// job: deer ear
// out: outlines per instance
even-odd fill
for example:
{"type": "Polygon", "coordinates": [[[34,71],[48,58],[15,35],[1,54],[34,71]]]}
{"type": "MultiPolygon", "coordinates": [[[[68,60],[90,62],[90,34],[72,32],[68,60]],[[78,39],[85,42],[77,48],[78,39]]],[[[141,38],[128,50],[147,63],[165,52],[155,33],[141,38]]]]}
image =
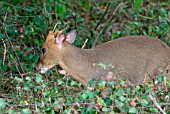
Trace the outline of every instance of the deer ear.
{"type": "Polygon", "coordinates": [[[55,39],[56,39],[56,43],[61,45],[62,44],[65,42],[66,38],[64,34],[61,34],[57,35],[55,39]]]}
{"type": "Polygon", "coordinates": [[[66,42],[67,40],[69,43],[73,43],[75,41],[76,35],[76,30],[73,30],[67,34],[66,42]]]}

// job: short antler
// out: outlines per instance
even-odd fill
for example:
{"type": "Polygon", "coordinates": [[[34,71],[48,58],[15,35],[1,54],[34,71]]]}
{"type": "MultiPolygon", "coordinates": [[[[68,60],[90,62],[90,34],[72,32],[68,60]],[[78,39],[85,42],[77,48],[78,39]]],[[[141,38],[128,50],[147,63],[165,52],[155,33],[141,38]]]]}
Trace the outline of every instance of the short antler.
{"type": "Polygon", "coordinates": [[[61,24],[61,22],[57,22],[59,23],[56,23],[55,27],[54,25],[53,33],[56,33],[56,30],[59,24],[61,24]]]}
{"type": "Polygon", "coordinates": [[[66,23],[64,27],[61,31],[62,31],[63,33],[66,28],[70,23],[69,21],[67,22],[66,23]]]}
{"type": "Polygon", "coordinates": [[[55,27],[54,25],[53,33],[55,36],[59,33],[63,33],[68,25],[70,24],[69,20],[65,25],[63,29],[61,30],[62,31],[58,30],[58,25],[62,23],[60,22],[56,23],[55,27]]]}

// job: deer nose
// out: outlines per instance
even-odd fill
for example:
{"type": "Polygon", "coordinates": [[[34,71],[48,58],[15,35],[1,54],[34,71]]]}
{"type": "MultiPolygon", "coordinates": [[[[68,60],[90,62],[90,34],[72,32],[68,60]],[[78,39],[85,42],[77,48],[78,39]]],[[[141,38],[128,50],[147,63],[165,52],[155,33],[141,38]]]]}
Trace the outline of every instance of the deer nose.
{"type": "Polygon", "coordinates": [[[38,58],[38,61],[35,66],[34,69],[36,72],[38,70],[38,66],[40,62],[40,55],[38,58]]]}
{"type": "Polygon", "coordinates": [[[36,70],[37,71],[41,69],[42,68],[42,64],[43,63],[39,62],[35,65],[34,70],[36,70]]]}

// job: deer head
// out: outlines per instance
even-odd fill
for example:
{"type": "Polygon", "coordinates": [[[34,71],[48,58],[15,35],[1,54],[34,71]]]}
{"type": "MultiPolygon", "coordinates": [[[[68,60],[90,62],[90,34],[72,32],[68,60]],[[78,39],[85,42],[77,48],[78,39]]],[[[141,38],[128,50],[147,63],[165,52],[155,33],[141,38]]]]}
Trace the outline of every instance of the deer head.
{"type": "Polygon", "coordinates": [[[76,32],[77,31],[73,30],[67,34],[64,34],[65,27],[64,29],[63,27],[63,29],[59,31],[57,28],[57,27],[59,23],[57,23],[54,28],[53,31],[49,31],[48,35],[45,42],[42,47],[41,49],[41,53],[39,59],[39,60],[35,68],[36,70],[40,70],[41,73],[44,73],[50,69],[58,64],[58,61],[60,61],[62,53],[64,53],[61,51],[66,49],[65,45],[66,41],[68,43],[73,43],[75,40],[76,36],[76,32]]]}

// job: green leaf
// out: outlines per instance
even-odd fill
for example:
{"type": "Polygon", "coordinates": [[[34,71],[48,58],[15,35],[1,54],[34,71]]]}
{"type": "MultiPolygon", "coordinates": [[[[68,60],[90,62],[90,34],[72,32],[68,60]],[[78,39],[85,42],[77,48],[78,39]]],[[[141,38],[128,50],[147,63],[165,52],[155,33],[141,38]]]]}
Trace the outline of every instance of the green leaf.
{"type": "Polygon", "coordinates": [[[140,102],[142,106],[147,106],[148,102],[146,99],[140,99],[140,102]]]}
{"type": "Polygon", "coordinates": [[[88,83],[89,86],[95,86],[95,81],[94,80],[90,80],[88,83]]]}
{"type": "Polygon", "coordinates": [[[18,113],[14,110],[10,109],[8,110],[8,114],[16,114],[18,113]]]}
{"type": "Polygon", "coordinates": [[[29,86],[26,86],[25,85],[24,90],[29,91],[30,89],[30,87],[29,86]]]}
{"type": "Polygon", "coordinates": [[[26,79],[26,80],[31,81],[31,78],[27,76],[26,79]]]}
{"type": "Polygon", "coordinates": [[[12,25],[13,26],[9,25],[7,25],[5,26],[7,33],[11,34],[14,33],[15,29],[14,31],[14,26],[12,25]]]}
{"type": "Polygon", "coordinates": [[[125,113],[129,112],[128,111],[128,107],[126,107],[128,106],[124,107],[122,111],[125,113]]]}
{"type": "Polygon", "coordinates": [[[90,98],[92,99],[95,98],[95,93],[90,90],[89,89],[86,93],[89,97],[90,98]]]}
{"type": "Polygon", "coordinates": [[[40,86],[43,88],[44,88],[48,85],[45,83],[44,83],[40,86]]]}
{"type": "Polygon", "coordinates": [[[153,10],[150,10],[150,12],[151,18],[155,18],[155,15],[153,10]]]}
{"type": "Polygon", "coordinates": [[[58,105],[59,101],[57,100],[56,99],[54,103],[52,104],[57,105],[58,105]]]}
{"type": "Polygon", "coordinates": [[[165,9],[163,8],[161,8],[160,13],[161,11],[161,16],[165,18],[166,16],[167,18],[167,13],[165,9]]]}
{"type": "Polygon", "coordinates": [[[58,85],[60,85],[64,83],[62,80],[58,79],[57,81],[58,85]]]}
{"type": "Polygon", "coordinates": [[[170,89],[170,80],[169,80],[166,85],[168,89],[169,87],[170,89]]]}
{"type": "Polygon", "coordinates": [[[5,108],[5,106],[6,104],[4,99],[0,98],[0,108],[3,108],[1,109],[5,108]]]}
{"type": "Polygon", "coordinates": [[[5,37],[6,39],[5,34],[1,34],[0,32],[0,38],[4,39],[5,37]]]}
{"type": "Polygon", "coordinates": [[[11,53],[10,55],[11,59],[14,59],[14,57],[11,53]]]}
{"type": "Polygon", "coordinates": [[[66,114],[71,114],[71,109],[65,109],[64,112],[66,114]]]}
{"type": "MultiPolygon", "coordinates": [[[[91,107],[89,107],[88,110],[89,113],[88,114],[95,114],[96,111],[94,111],[96,110],[91,107]]],[[[87,112],[85,113],[86,114],[87,114],[87,112]]]]}
{"type": "Polygon", "coordinates": [[[45,107],[46,112],[47,111],[49,111],[53,108],[49,106],[45,107]]]}
{"type": "Polygon", "coordinates": [[[106,83],[106,81],[105,80],[101,80],[101,81],[97,83],[98,87],[98,88],[103,89],[105,87],[106,83]]]}
{"type": "Polygon", "coordinates": [[[150,110],[156,113],[158,113],[159,112],[157,108],[153,107],[153,109],[151,106],[150,110]]]}
{"type": "Polygon", "coordinates": [[[105,106],[106,105],[104,99],[103,99],[100,97],[96,96],[97,98],[97,103],[100,105],[104,105],[105,106]]]}
{"type": "Polygon", "coordinates": [[[163,73],[164,69],[163,71],[163,68],[159,68],[159,72],[163,73]]]}
{"type": "Polygon", "coordinates": [[[56,64],[60,63],[59,62],[59,60],[56,60],[56,64]]]}
{"type": "Polygon", "coordinates": [[[119,107],[123,107],[124,105],[124,103],[120,101],[117,101],[117,103],[119,107]]]}
{"type": "Polygon", "coordinates": [[[66,7],[63,5],[57,2],[56,1],[56,5],[55,9],[58,14],[64,14],[62,13],[66,12],[66,7]]]}
{"type": "Polygon", "coordinates": [[[51,114],[56,114],[54,110],[52,109],[50,113],[51,114]]]}
{"type": "Polygon", "coordinates": [[[113,112],[109,113],[112,114],[116,113],[116,114],[121,112],[119,108],[115,107],[113,108],[113,112]]]}
{"type": "Polygon", "coordinates": [[[161,25],[164,30],[167,31],[169,30],[169,25],[166,23],[162,23],[161,25]]]}
{"type": "Polygon", "coordinates": [[[127,88],[126,91],[126,92],[129,96],[131,93],[131,88],[127,88]]]}
{"type": "Polygon", "coordinates": [[[81,100],[85,100],[87,97],[88,96],[84,93],[79,96],[83,99],[81,100]]]}
{"type": "Polygon", "coordinates": [[[36,7],[30,6],[25,9],[31,13],[33,10],[34,12],[34,8],[36,7]]]}
{"type": "Polygon", "coordinates": [[[42,81],[42,77],[39,73],[36,77],[36,83],[40,83],[42,81]]]}
{"type": "Polygon", "coordinates": [[[72,103],[73,102],[73,98],[71,97],[67,97],[67,99],[68,103],[72,103]]]}
{"type": "Polygon", "coordinates": [[[141,89],[140,86],[136,86],[136,90],[139,91],[141,89]]]}
{"type": "Polygon", "coordinates": [[[81,6],[87,10],[89,7],[89,2],[86,0],[81,0],[80,5],[81,3],[81,6]]]}
{"type": "Polygon", "coordinates": [[[112,39],[113,39],[119,36],[120,35],[116,32],[112,33],[112,37],[111,35],[112,39]]]}
{"type": "Polygon", "coordinates": [[[104,69],[106,69],[106,65],[102,63],[97,64],[104,69]]]}
{"type": "Polygon", "coordinates": [[[137,111],[135,107],[131,107],[129,110],[129,113],[136,113],[137,111]]]}
{"type": "Polygon", "coordinates": [[[116,83],[112,81],[111,83],[109,80],[108,84],[111,86],[114,86],[115,84],[116,83]]]}
{"type": "Polygon", "coordinates": [[[37,45],[41,45],[39,43],[39,40],[38,39],[34,39],[34,41],[37,45]]]}
{"type": "Polygon", "coordinates": [[[158,77],[158,83],[159,83],[163,82],[166,78],[166,77],[161,75],[159,76],[158,77]]]}
{"type": "Polygon", "coordinates": [[[134,5],[134,9],[136,9],[136,10],[143,4],[143,0],[135,0],[134,5]]]}
{"type": "Polygon", "coordinates": [[[103,106],[102,111],[106,113],[109,112],[109,108],[104,107],[103,106]]]}
{"type": "Polygon", "coordinates": [[[123,96],[120,96],[119,99],[121,101],[125,101],[127,99],[123,96]]]}
{"type": "Polygon", "coordinates": [[[168,96],[170,96],[170,92],[168,92],[168,96]]]}
{"type": "Polygon", "coordinates": [[[38,26],[43,24],[43,20],[42,17],[35,17],[34,20],[35,24],[38,25],[38,26]]]}
{"type": "Polygon", "coordinates": [[[77,85],[77,82],[73,80],[73,82],[72,80],[70,85],[72,86],[77,85]]]}
{"type": "Polygon", "coordinates": [[[22,109],[21,114],[31,114],[29,109],[22,109]]]}
{"type": "Polygon", "coordinates": [[[122,96],[124,92],[123,88],[121,87],[120,87],[115,94],[118,96],[122,96]]]}

